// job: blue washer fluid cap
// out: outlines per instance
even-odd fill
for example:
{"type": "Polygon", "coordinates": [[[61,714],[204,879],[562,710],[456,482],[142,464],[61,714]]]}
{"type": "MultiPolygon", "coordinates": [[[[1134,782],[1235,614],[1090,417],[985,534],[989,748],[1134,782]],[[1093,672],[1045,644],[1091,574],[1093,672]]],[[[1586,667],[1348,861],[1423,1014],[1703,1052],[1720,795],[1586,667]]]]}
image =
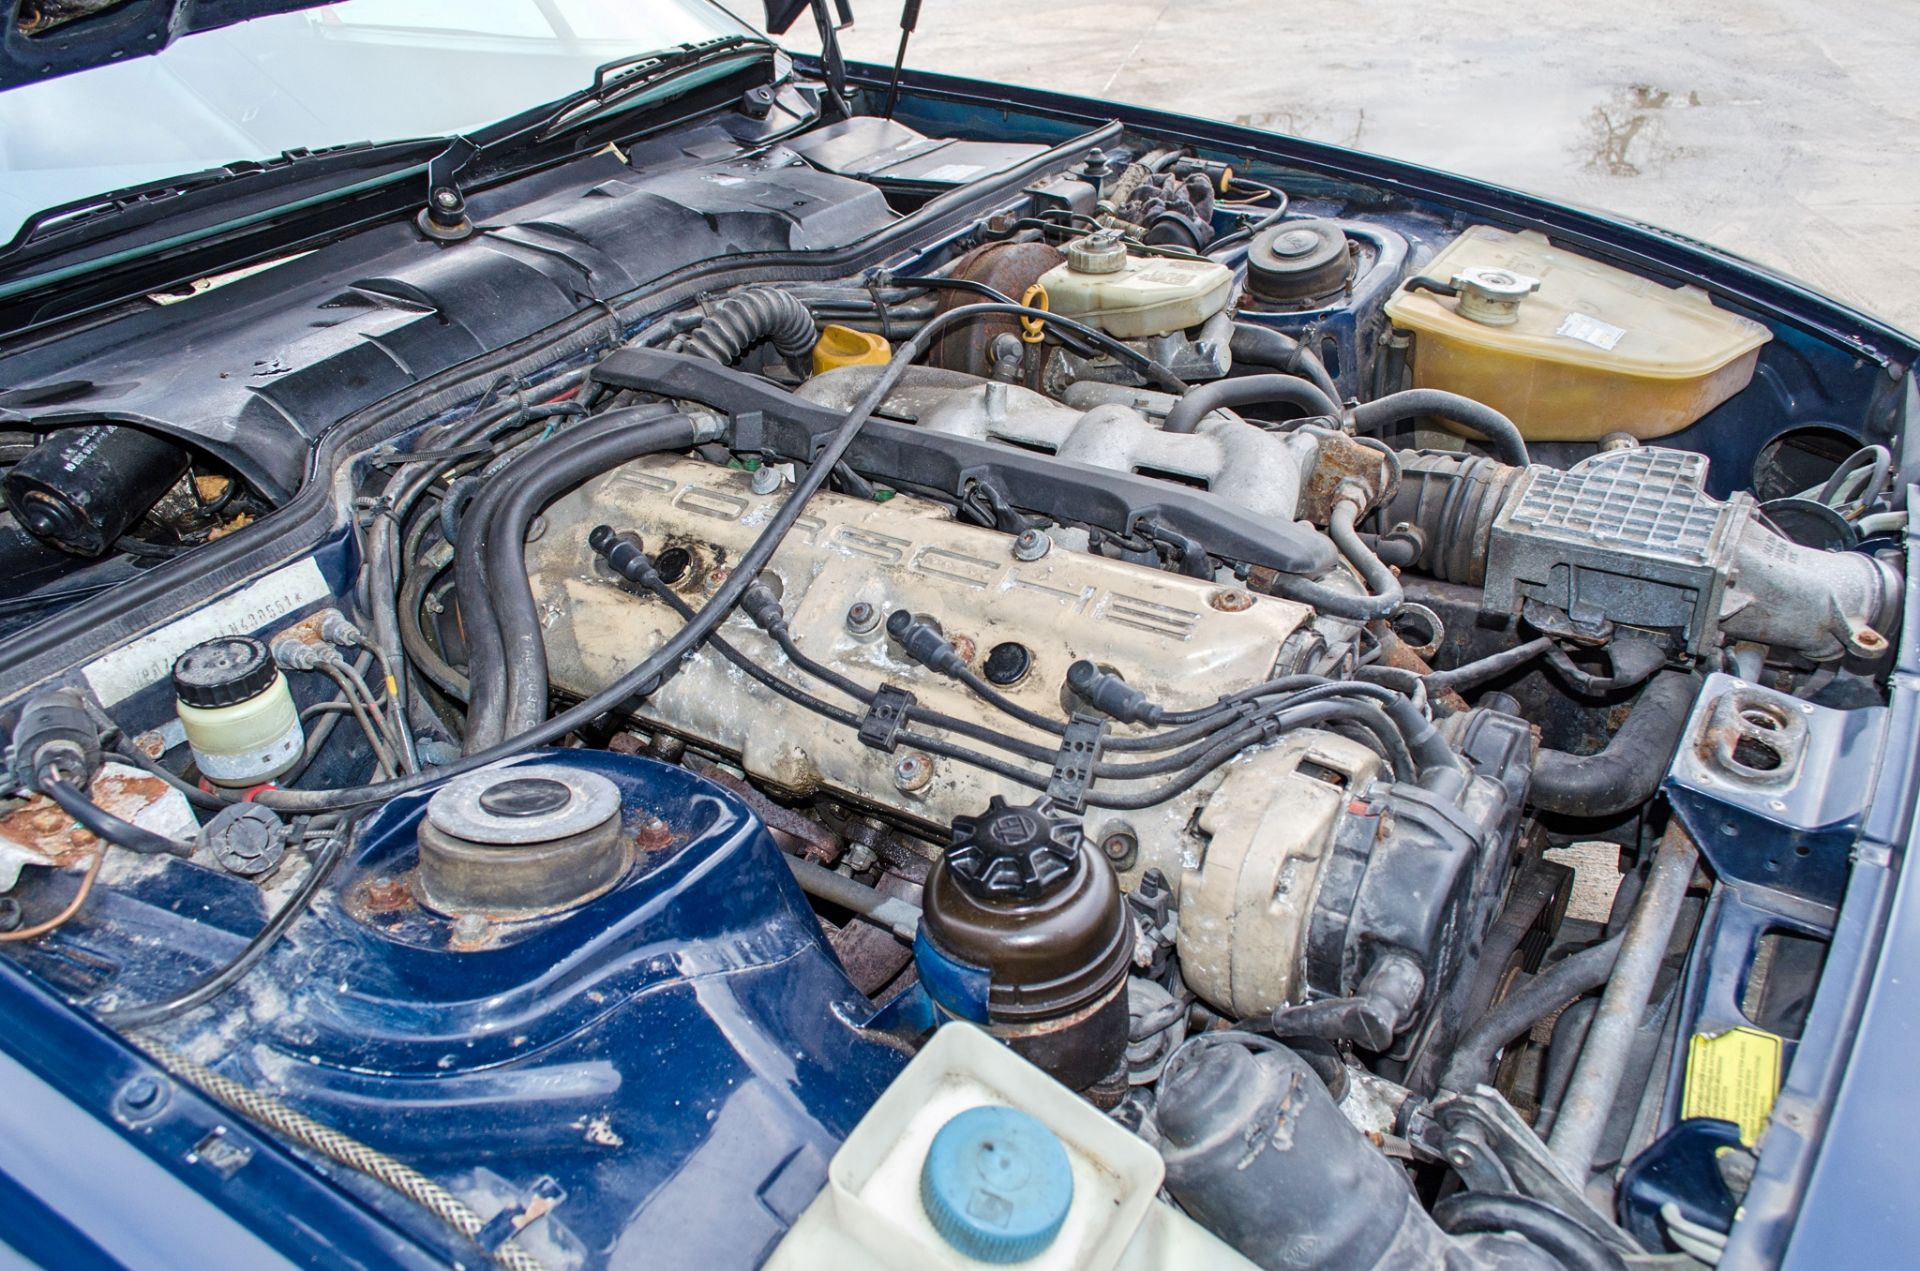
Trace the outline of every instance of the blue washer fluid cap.
{"type": "Polygon", "coordinates": [[[1061,1228],[1073,1201],[1073,1178],[1066,1150],[1054,1133],[1033,1116],[1011,1107],[987,1104],[955,1115],[935,1135],[922,1169],[920,1190],[923,1206],[933,1226],[955,1250],[980,1262],[1002,1264],[1024,1261],[1046,1250],[1061,1228]]]}

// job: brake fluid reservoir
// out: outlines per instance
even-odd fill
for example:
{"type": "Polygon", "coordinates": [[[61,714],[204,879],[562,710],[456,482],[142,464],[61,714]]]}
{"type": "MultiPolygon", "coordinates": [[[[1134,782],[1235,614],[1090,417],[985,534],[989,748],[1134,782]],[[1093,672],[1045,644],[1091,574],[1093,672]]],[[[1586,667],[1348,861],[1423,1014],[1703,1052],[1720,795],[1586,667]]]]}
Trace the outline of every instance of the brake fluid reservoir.
{"type": "Polygon", "coordinates": [[[1505,412],[1530,440],[1595,441],[1612,432],[1627,432],[1644,439],[1663,437],[1690,425],[1751,382],[1761,345],[1772,337],[1763,325],[1713,306],[1706,293],[1695,287],[1670,288],[1550,245],[1544,235],[1478,226],[1467,229],[1422,271],[1423,277],[1454,286],[1456,297],[1404,286],[1384,308],[1394,326],[1416,333],[1413,360],[1414,386],[1460,393],[1505,412]]]}
{"type": "Polygon", "coordinates": [[[229,636],[206,641],[183,652],[174,663],[172,675],[178,715],[199,771],[213,784],[243,788],[262,784],[288,771],[301,756],[305,735],[287,682],[264,643],[250,636],[229,636]]]}
{"type": "Polygon", "coordinates": [[[1117,234],[1106,230],[1071,243],[1067,248],[1068,261],[1040,276],[1051,311],[1089,323],[1122,340],[1166,334],[1199,325],[1225,308],[1232,290],[1233,272],[1217,262],[1172,256],[1132,255],[1117,234]]]}

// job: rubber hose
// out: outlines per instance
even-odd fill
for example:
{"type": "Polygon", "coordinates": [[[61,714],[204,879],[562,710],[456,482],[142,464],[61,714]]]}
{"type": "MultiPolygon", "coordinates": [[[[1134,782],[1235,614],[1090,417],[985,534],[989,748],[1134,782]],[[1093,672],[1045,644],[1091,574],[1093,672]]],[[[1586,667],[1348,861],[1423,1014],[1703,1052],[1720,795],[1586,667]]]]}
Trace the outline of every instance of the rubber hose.
{"type": "Polygon", "coordinates": [[[455,543],[455,580],[467,660],[468,681],[466,734],[469,751],[498,741],[504,736],[506,664],[487,576],[486,549],[488,530],[498,508],[515,487],[540,465],[552,461],[575,446],[607,432],[606,415],[588,420],[547,442],[527,448],[488,477],[462,514],[455,543]]]}
{"type": "Polygon", "coordinates": [[[1445,581],[1477,586],[1483,584],[1492,527],[1520,470],[1479,455],[1456,452],[1401,451],[1401,485],[1379,514],[1380,524],[1390,527],[1404,522],[1418,529],[1424,541],[1423,551],[1411,568],[1445,581]]]}
{"type": "Polygon", "coordinates": [[[798,298],[783,290],[762,287],[743,291],[716,303],[699,327],[686,336],[684,350],[726,365],[735,365],[748,350],[766,340],[782,358],[790,360],[808,356],[819,339],[812,313],[798,298]]]}
{"type": "Polygon", "coordinates": [[[544,633],[524,562],[526,534],[535,515],[555,499],[586,480],[646,454],[685,449],[700,439],[694,421],[676,411],[661,415],[661,407],[644,407],[651,418],[631,418],[614,432],[565,456],[550,456],[507,496],[486,530],[487,579],[502,644],[507,680],[505,699],[506,735],[515,735],[536,725],[546,716],[550,692],[544,633]]]}
{"type": "Polygon", "coordinates": [[[94,804],[85,792],[61,778],[48,776],[40,779],[38,788],[81,826],[106,842],[137,854],[189,856],[195,848],[193,844],[163,836],[127,821],[94,804]]]}
{"type": "Polygon", "coordinates": [[[1518,427],[1502,413],[1470,398],[1436,389],[1409,389],[1353,407],[1351,418],[1357,431],[1372,432],[1402,420],[1424,416],[1435,416],[1468,428],[1487,440],[1502,460],[1509,464],[1524,467],[1531,463],[1525,441],[1518,427]]]}
{"type": "Polygon", "coordinates": [[[1603,750],[1589,757],[1543,748],[1536,759],[1528,801],[1543,812],[1594,819],[1635,809],[1655,796],[1672,760],[1700,685],[1696,678],[1685,672],[1662,672],[1643,690],[1627,717],[1603,750]]]}
{"type": "Polygon", "coordinates": [[[1538,1113],[1535,1120],[1536,1133],[1543,1137],[1547,1134],[1570,1085],[1573,1072],[1598,1005],[1597,997],[1583,997],[1572,1002],[1555,1018],[1544,1064],[1538,1113]]]}
{"type": "Polygon", "coordinates": [[[1623,1257],[1591,1232],[1557,1210],[1541,1202],[1523,1196],[1460,1192],[1436,1202],[1431,1215],[1442,1230],[1454,1235],[1481,1234],[1510,1234],[1519,1236],[1556,1259],[1568,1271],[1626,1271],[1623,1257]]]}
{"type": "Polygon", "coordinates": [[[1559,1007],[1605,984],[1617,959],[1622,938],[1617,936],[1579,951],[1542,971],[1490,1009],[1460,1038],[1439,1080],[1442,1088],[1464,1093],[1487,1080],[1496,1052],[1559,1007]]]}
{"type": "Polygon", "coordinates": [[[1309,416],[1337,416],[1337,402],[1307,379],[1288,374],[1263,374],[1219,380],[1189,389],[1167,414],[1163,427],[1166,432],[1180,434],[1192,433],[1203,418],[1215,410],[1250,404],[1283,404],[1298,407],[1309,416]]]}
{"type": "Polygon", "coordinates": [[[1333,401],[1338,402],[1342,396],[1337,384],[1319,357],[1293,337],[1274,329],[1246,322],[1235,322],[1230,341],[1230,351],[1235,361],[1270,367],[1286,373],[1299,375],[1309,380],[1333,401]]]}
{"type": "Polygon", "coordinates": [[[1343,498],[1335,504],[1329,518],[1328,533],[1341,553],[1356,569],[1369,589],[1369,617],[1386,618],[1399,609],[1404,599],[1403,588],[1398,578],[1362,540],[1357,530],[1360,508],[1350,499],[1343,498]]]}
{"type": "Polygon", "coordinates": [[[1430,695],[1448,691],[1460,691],[1514,670],[1557,648],[1551,637],[1541,636],[1470,662],[1425,676],[1424,681],[1430,695]]]}

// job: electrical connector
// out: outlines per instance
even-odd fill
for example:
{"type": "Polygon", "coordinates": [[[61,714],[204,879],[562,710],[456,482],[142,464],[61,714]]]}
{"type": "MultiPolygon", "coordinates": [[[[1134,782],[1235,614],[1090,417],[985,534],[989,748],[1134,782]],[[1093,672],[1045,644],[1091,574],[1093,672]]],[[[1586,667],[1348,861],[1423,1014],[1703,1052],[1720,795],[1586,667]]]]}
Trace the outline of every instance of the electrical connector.
{"type": "Polygon", "coordinates": [[[743,592],[740,602],[740,609],[758,626],[769,634],[778,637],[786,634],[788,630],[784,612],[777,597],[763,581],[757,579],[743,592]]]}
{"type": "Polygon", "coordinates": [[[901,609],[891,613],[885,624],[888,634],[911,659],[938,672],[956,677],[967,669],[964,661],[946,638],[930,624],[915,618],[911,612],[901,609]]]}
{"type": "Polygon", "coordinates": [[[1080,697],[1097,710],[1123,722],[1157,725],[1163,714],[1163,708],[1149,700],[1145,693],[1128,685],[1119,676],[1102,670],[1090,661],[1082,659],[1071,664],[1067,676],[1067,685],[1080,697]]]}
{"type": "Polygon", "coordinates": [[[60,687],[35,696],[25,704],[13,732],[10,765],[16,784],[26,790],[39,790],[43,779],[52,776],[84,791],[102,761],[99,733],[80,690],[60,687]]]}

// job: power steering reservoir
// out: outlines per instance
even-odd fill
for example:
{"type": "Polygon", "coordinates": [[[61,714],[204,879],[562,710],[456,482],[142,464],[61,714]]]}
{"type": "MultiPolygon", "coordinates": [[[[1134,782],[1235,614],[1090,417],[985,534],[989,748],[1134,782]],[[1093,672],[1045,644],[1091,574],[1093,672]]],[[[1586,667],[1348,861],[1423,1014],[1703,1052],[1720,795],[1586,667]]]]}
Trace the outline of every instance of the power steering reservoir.
{"type": "Polygon", "coordinates": [[[200,773],[212,784],[246,789],[269,781],[291,769],[303,751],[304,734],[289,686],[264,643],[248,635],[213,639],[189,648],[176,659],[172,672],[178,716],[200,773]]]}
{"type": "Polygon", "coordinates": [[[1073,1089],[1088,1089],[1120,1073],[1127,1038],[1126,975],[1132,951],[1132,929],[1116,878],[1102,854],[1086,850],[1078,822],[1059,814],[1045,798],[1027,806],[1011,806],[996,796],[982,815],[955,819],[951,844],[928,877],[914,956],[923,983],[938,1008],[948,1016],[982,1024],[1014,1050],[1073,1089]]]}

